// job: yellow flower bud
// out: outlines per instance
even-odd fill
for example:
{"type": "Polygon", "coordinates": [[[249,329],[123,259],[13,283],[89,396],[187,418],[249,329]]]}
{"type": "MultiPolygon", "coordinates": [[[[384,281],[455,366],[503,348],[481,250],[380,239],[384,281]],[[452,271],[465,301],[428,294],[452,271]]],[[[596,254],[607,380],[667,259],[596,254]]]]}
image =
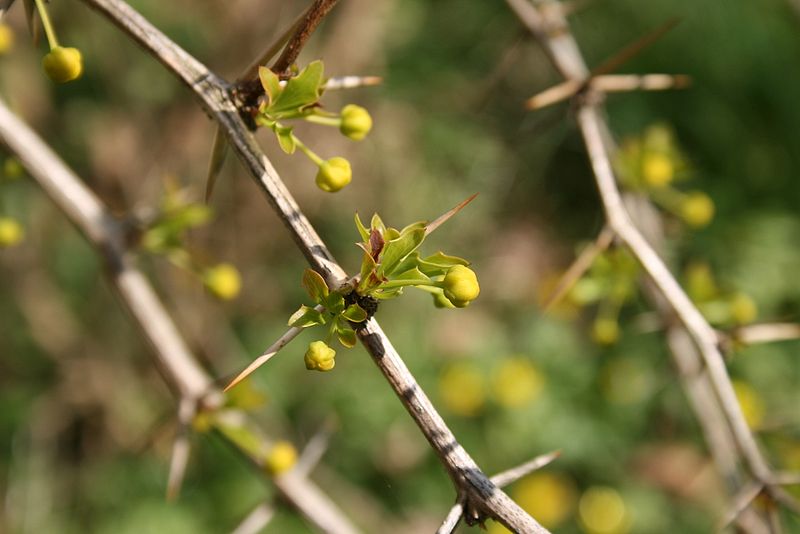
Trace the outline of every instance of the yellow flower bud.
{"type": "Polygon", "coordinates": [[[366,137],[372,127],[372,118],[366,109],[360,106],[351,104],[344,107],[341,112],[341,120],[340,130],[343,135],[353,140],[359,141],[366,137]]]}
{"type": "Polygon", "coordinates": [[[598,318],[594,323],[592,327],[592,338],[597,344],[604,345],[611,345],[617,342],[619,335],[619,326],[616,320],[603,318],[598,318]]]}
{"type": "Polygon", "coordinates": [[[693,192],[688,194],[681,206],[681,216],[688,225],[695,227],[702,227],[708,224],[713,217],[715,211],[713,201],[705,193],[699,192],[693,192]]]}
{"type": "Polygon", "coordinates": [[[80,52],[77,48],[56,46],[43,58],[42,65],[46,73],[51,80],[58,83],[65,83],[77,79],[82,74],[83,68],[82,56],[80,52]]]}
{"type": "Polygon", "coordinates": [[[527,359],[520,357],[504,359],[495,371],[492,378],[492,393],[498,404],[508,408],[516,408],[521,407],[535,400],[540,394],[544,385],[544,378],[540,371],[527,359]]]}
{"type": "Polygon", "coordinates": [[[11,29],[8,25],[0,23],[0,55],[1,55],[9,51],[13,45],[14,41],[14,35],[11,29]]]}
{"type": "Polygon", "coordinates": [[[19,243],[24,238],[24,230],[18,221],[9,217],[0,217],[0,248],[13,246],[19,243]]]}
{"type": "Polygon", "coordinates": [[[322,341],[315,341],[310,343],[304,359],[307,370],[329,371],[335,367],[335,351],[322,341]]]}
{"type": "Polygon", "coordinates": [[[191,425],[193,430],[198,433],[207,433],[213,428],[214,420],[213,414],[205,411],[201,411],[196,414],[191,421],[191,425]]]}
{"type": "Polygon", "coordinates": [[[465,266],[461,265],[455,265],[449,269],[442,282],[442,287],[444,290],[444,296],[455,306],[461,308],[468,306],[470,302],[476,299],[480,293],[480,289],[476,275],[472,270],[465,266]]]}
{"type": "Polygon", "coordinates": [[[236,267],[228,263],[222,263],[207,270],[204,275],[204,283],[209,290],[217,297],[223,300],[230,300],[238,296],[241,288],[241,277],[236,267]]]}
{"type": "Polygon", "coordinates": [[[736,293],[730,300],[730,313],[734,322],[738,324],[746,324],[755,320],[757,316],[758,312],[757,306],[751,297],[743,293],[736,293]]]}
{"type": "Polygon", "coordinates": [[[458,415],[467,417],[477,415],[486,403],[486,382],[484,374],[474,365],[468,362],[459,362],[451,365],[444,371],[439,380],[439,393],[443,403],[450,411],[458,415]]]}
{"type": "Polygon", "coordinates": [[[666,185],[672,181],[674,177],[674,165],[672,159],[666,154],[655,152],[651,152],[644,156],[642,162],[642,174],[645,182],[649,185],[655,187],[660,187],[666,185]]]}
{"type": "Polygon", "coordinates": [[[3,166],[3,176],[8,179],[15,179],[19,178],[24,174],[24,170],[21,164],[17,159],[12,157],[9,157],[5,159],[3,166]]]}
{"type": "Polygon", "coordinates": [[[321,164],[316,177],[316,183],[319,188],[327,192],[335,192],[340,190],[350,183],[352,177],[352,173],[349,161],[341,157],[333,157],[321,164]]]}
{"type": "Polygon", "coordinates": [[[622,498],[616,490],[606,487],[590,487],[581,497],[578,505],[580,521],[585,531],[590,534],[624,534],[630,531],[631,517],[622,498]]]}
{"type": "Polygon", "coordinates": [[[270,449],[264,461],[265,469],[271,474],[276,476],[290,470],[296,463],[298,455],[294,446],[289,441],[277,441],[270,449]]]}
{"type": "Polygon", "coordinates": [[[565,475],[544,471],[537,471],[521,480],[514,490],[513,496],[523,509],[527,511],[546,528],[551,529],[557,528],[569,519],[573,511],[577,498],[576,491],[573,481],[565,475]]]}

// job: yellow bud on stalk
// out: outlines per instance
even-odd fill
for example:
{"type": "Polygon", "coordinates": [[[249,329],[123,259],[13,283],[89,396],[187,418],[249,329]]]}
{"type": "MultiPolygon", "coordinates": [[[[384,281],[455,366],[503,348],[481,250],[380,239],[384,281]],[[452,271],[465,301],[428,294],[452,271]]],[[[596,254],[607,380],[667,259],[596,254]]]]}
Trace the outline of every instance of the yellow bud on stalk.
{"type": "Polygon", "coordinates": [[[19,243],[24,238],[24,230],[17,220],[9,217],[0,217],[0,248],[13,246],[19,243]]]}
{"type": "Polygon", "coordinates": [[[620,333],[619,325],[616,320],[605,318],[597,318],[592,327],[592,338],[598,345],[612,345],[618,341],[620,333]]]}
{"type": "Polygon", "coordinates": [[[77,48],[69,47],[54,46],[48,54],[43,58],[42,63],[43,68],[50,79],[57,83],[65,83],[77,79],[82,74],[83,68],[82,56],[80,52],[77,48]]]}
{"type": "Polygon", "coordinates": [[[279,441],[274,444],[269,451],[264,461],[265,468],[271,475],[279,475],[290,470],[296,463],[298,455],[294,446],[289,441],[279,441]]]}
{"type": "Polygon", "coordinates": [[[352,173],[349,161],[341,157],[334,157],[321,163],[316,178],[316,183],[319,188],[327,192],[335,192],[340,190],[350,183],[352,177],[352,173]]]}
{"type": "Polygon", "coordinates": [[[368,111],[364,108],[360,106],[351,104],[344,107],[341,112],[341,121],[340,130],[342,134],[351,139],[358,141],[364,139],[372,127],[372,119],[368,111]]]}
{"type": "Polygon", "coordinates": [[[715,208],[713,202],[709,196],[701,192],[693,192],[688,194],[681,206],[681,216],[688,225],[695,227],[701,227],[705,226],[710,222],[714,215],[715,208]]]}
{"type": "Polygon", "coordinates": [[[461,308],[468,306],[470,302],[476,299],[480,293],[480,289],[476,274],[472,270],[465,266],[461,265],[455,265],[449,269],[442,282],[441,286],[444,290],[444,296],[455,306],[461,308]]]}
{"type": "Polygon", "coordinates": [[[335,367],[335,351],[322,341],[315,341],[310,343],[304,359],[307,370],[329,371],[335,367]]]}
{"type": "Polygon", "coordinates": [[[644,155],[642,162],[642,174],[645,181],[649,186],[656,187],[660,187],[669,184],[674,179],[674,165],[671,158],[667,155],[662,153],[654,152],[644,155]]]}
{"type": "Polygon", "coordinates": [[[214,295],[223,300],[230,300],[238,296],[241,288],[241,277],[236,267],[228,263],[222,263],[207,270],[204,275],[204,284],[214,295]]]}

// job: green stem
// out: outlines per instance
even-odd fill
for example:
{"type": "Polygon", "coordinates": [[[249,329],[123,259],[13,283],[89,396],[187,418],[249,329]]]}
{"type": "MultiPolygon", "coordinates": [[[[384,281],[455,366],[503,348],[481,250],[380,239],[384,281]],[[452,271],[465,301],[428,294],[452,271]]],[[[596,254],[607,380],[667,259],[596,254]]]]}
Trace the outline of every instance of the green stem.
{"type": "Polygon", "coordinates": [[[325,161],[312,151],[303,143],[292,133],[292,137],[297,147],[318,166],[321,166],[325,161]]]}
{"type": "Polygon", "coordinates": [[[393,281],[385,282],[380,285],[378,289],[392,289],[400,287],[413,286],[417,287],[424,286],[437,287],[436,283],[432,281],[428,280],[391,280],[393,281]]]}
{"type": "Polygon", "coordinates": [[[304,117],[305,120],[312,123],[329,126],[337,127],[337,128],[341,126],[341,118],[337,116],[335,117],[329,117],[313,114],[304,117]]]}
{"type": "Polygon", "coordinates": [[[41,19],[49,45],[51,50],[59,46],[48,12],[43,0],[34,0],[41,19]]]}

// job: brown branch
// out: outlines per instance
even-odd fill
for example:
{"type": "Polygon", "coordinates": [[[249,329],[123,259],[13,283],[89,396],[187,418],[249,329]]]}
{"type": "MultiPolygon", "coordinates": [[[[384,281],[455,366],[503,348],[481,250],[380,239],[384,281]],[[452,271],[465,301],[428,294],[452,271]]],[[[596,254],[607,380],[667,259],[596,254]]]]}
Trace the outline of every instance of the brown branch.
{"type": "Polygon", "coordinates": [[[288,70],[296,60],[306,43],[313,33],[316,28],[333,7],[337,4],[338,0],[314,0],[313,4],[305,14],[302,21],[289,41],[280,56],[271,68],[278,75],[284,77],[288,74],[288,70]]]}
{"type": "MultiPolygon", "coordinates": [[[[88,5],[102,14],[138,42],[190,88],[199,99],[205,110],[221,126],[232,148],[250,174],[265,193],[272,207],[281,218],[311,266],[323,276],[330,287],[340,287],[347,277],[301,211],[240,117],[228,94],[228,84],[179,47],[122,0],[82,0],[88,5]]],[[[482,517],[492,517],[514,531],[528,533],[547,532],[488,478],[458,442],[431,403],[375,320],[371,319],[359,333],[361,341],[445,467],[459,494],[466,495],[470,509],[478,511],[482,517]]]]}
{"type": "MultiPolygon", "coordinates": [[[[109,278],[134,320],[150,344],[162,375],[181,402],[201,403],[203,407],[212,409],[221,404],[222,398],[220,391],[212,389],[212,380],[197,362],[145,277],[135,266],[131,254],[127,251],[122,226],[100,201],[66,165],[31,129],[12,114],[0,99],[0,138],[19,159],[22,164],[73,224],[86,236],[105,261],[109,278]]],[[[303,477],[275,477],[274,483],[280,494],[309,520],[323,532],[349,534],[357,531],[329,499],[312,483],[303,477]]],[[[262,467],[263,459],[229,442],[256,465],[262,467]]],[[[244,420],[244,425],[253,425],[252,421],[244,420]]]]}

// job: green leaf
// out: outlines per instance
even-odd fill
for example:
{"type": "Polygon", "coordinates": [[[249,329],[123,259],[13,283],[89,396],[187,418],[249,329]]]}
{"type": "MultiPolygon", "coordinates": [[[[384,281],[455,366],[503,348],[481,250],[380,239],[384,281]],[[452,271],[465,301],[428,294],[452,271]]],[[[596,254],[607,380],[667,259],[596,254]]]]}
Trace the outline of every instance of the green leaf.
{"type": "Polygon", "coordinates": [[[274,102],[281,93],[283,89],[281,87],[279,78],[273,71],[266,67],[260,65],[258,74],[262,85],[268,98],[268,106],[274,102]]]}
{"type": "Polygon", "coordinates": [[[352,304],[340,315],[345,319],[351,322],[355,323],[359,323],[367,319],[367,315],[366,311],[361,308],[358,304],[352,304]]]}
{"type": "Polygon", "coordinates": [[[365,252],[362,261],[360,272],[360,280],[358,288],[359,292],[366,291],[372,281],[373,274],[376,270],[377,264],[369,253],[365,252]]]}
{"type": "Polygon", "coordinates": [[[370,233],[363,224],[357,212],[355,215],[355,223],[359,233],[361,237],[364,242],[369,242],[370,233]]]}
{"type": "Polygon", "coordinates": [[[386,243],[381,257],[381,261],[377,271],[378,277],[387,276],[391,274],[402,260],[420,246],[425,237],[425,230],[420,228],[410,231],[403,235],[386,243]]]}
{"type": "Polygon", "coordinates": [[[344,346],[348,348],[354,347],[357,341],[357,337],[355,332],[352,328],[348,327],[343,327],[341,326],[338,328],[337,335],[340,343],[344,346]]]}
{"type": "Polygon", "coordinates": [[[387,227],[383,235],[385,241],[395,240],[401,236],[401,232],[396,229],[391,227],[387,227]]]}
{"type": "Polygon", "coordinates": [[[419,262],[419,252],[415,251],[408,255],[395,267],[394,271],[398,273],[403,273],[409,270],[413,269],[417,267],[419,262]]]}
{"type": "Polygon", "coordinates": [[[469,261],[459,257],[446,255],[440,251],[435,254],[419,260],[418,264],[421,271],[429,276],[435,276],[441,274],[443,274],[453,266],[458,265],[469,266],[469,261]]]}
{"type": "Polygon", "coordinates": [[[313,104],[317,102],[319,98],[321,85],[322,85],[323,65],[321,61],[317,60],[308,65],[302,72],[295,77],[289,79],[285,86],[275,99],[270,104],[266,110],[268,114],[278,114],[298,110],[313,104]]]}
{"type": "Polygon", "coordinates": [[[283,151],[288,154],[293,154],[296,149],[296,144],[295,139],[292,133],[292,127],[287,127],[276,124],[274,130],[280,146],[283,151]]]}
{"type": "Polygon", "coordinates": [[[411,231],[419,229],[426,229],[427,225],[427,221],[419,221],[410,224],[403,228],[400,233],[404,234],[411,231]]]}
{"type": "Polygon", "coordinates": [[[376,213],[372,216],[370,228],[374,230],[378,230],[382,236],[386,229],[385,225],[379,215],[376,213]]]}
{"type": "Polygon", "coordinates": [[[289,318],[288,325],[294,327],[305,328],[321,324],[325,324],[325,316],[320,312],[313,308],[301,304],[301,307],[289,318]]]}
{"type": "Polygon", "coordinates": [[[332,292],[322,299],[322,304],[326,309],[330,313],[335,315],[341,313],[344,309],[344,301],[343,297],[340,293],[336,292],[332,292]]]}
{"type": "Polygon", "coordinates": [[[379,300],[386,300],[391,299],[397,297],[401,295],[403,291],[403,287],[397,287],[385,290],[378,290],[370,293],[370,297],[371,296],[379,300]]]}
{"type": "Polygon", "coordinates": [[[323,304],[323,300],[329,295],[329,289],[325,281],[319,273],[311,269],[306,269],[303,274],[302,279],[302,284],[313,301],[320,304],[323,304]]]}
{"type": "Polygon", "coordinates": [[[173,229],[179,231],[203,225],[211,219],[213,215],[213,211],[207,206],[199,204],[188,204],[175,211],[169,218],[167,225],[173,229]]]}

